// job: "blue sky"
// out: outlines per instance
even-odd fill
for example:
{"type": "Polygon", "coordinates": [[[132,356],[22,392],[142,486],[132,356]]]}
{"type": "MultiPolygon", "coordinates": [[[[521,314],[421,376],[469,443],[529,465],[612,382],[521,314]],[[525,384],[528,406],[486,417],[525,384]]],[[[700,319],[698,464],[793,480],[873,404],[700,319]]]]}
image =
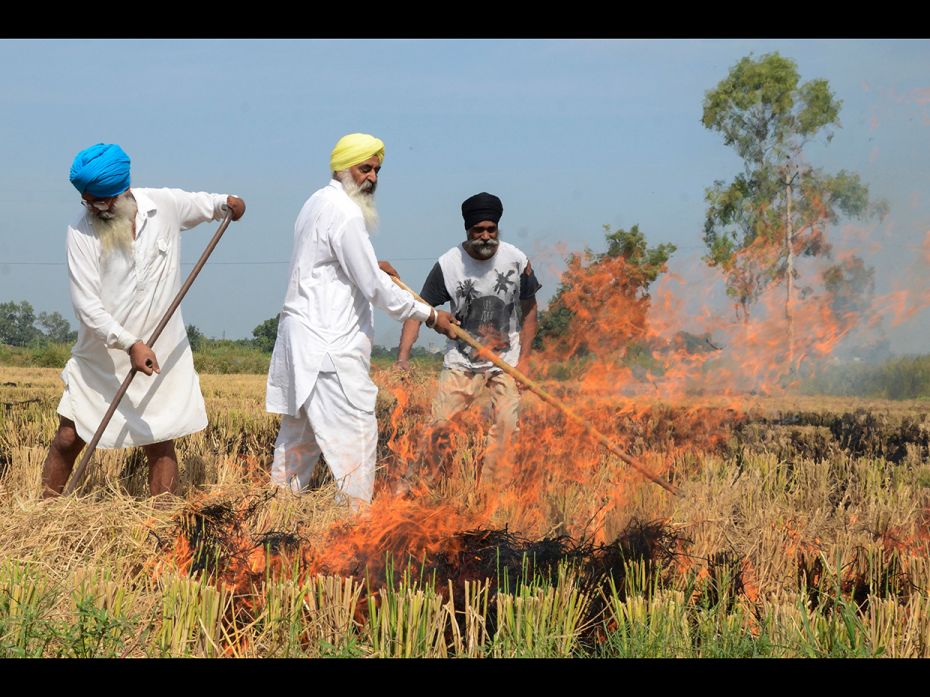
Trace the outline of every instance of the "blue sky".
{"type": "MultiPolygon", "coordinates": [[[[241,195],[248,203],[246,218],[232,226],[183,304],[184,318],[211,336],[242,337],[281,308],[296,216],[306,198],[328,181],[328,154],[340,135],[356,131],[371,132],[386,141],[386,158],[377,195],[383,226],[372,238],[378,257],[392,261],[409,284],[419,287],[436,258],[463,238],[460,201],[482,189],[499,195],[504,202],[503,235],[530,255],[544,285],[543,302],[555,288],[562,259],[568,251],[602,247],[603,225],[628,227],[637,222],[651,243],[674,242],[679,248],[670,267],[685,278],[699,278],[705,187],[739,172],[740,160],[700,123],[703,98],[742,56],[776,51],[796,61],[803,80],[825,78],[842,103],[841,126],[829,145],[814,144],[807,154],[814,165],[858,172],[876,197],[886,198],[892,213],[883,223],[866,225],[865,238],[878,244],[866,259],[877,267],[878,292],[892,288],[930,226],[930,41],[922,40],[635,40],[3,40],[0,51],[0,88],[0,301],[28,299],[38,311],[59,311],[74,323],[64,263],[64,227],[79,211],[79,197],[67,179],[74,153],[96,142],[119,142],[133,159],[133,186],[167,186],[241,195]]],[[[929,313],[923,312],[890,335],[897,352],[925,351],[929,313]]],[[[184,235],[184,260],[193,264],[216,227],[204,225],[184,235]]],[[[376,341],[395,345],[400,327],[380,312],[376,319],[376,341]]],[[[433,337],[424,330],[421,346],[433,337]]]]}

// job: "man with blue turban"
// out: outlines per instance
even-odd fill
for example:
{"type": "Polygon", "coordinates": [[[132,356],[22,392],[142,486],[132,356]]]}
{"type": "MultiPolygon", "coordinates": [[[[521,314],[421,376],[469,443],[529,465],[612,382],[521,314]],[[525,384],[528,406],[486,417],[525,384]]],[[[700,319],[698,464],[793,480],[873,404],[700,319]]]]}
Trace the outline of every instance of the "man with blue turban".
{"type": "Polygon", "coordinates": [[[387,273],[397,274],[387,262],[378,262],[368,234],[379,221],[373,197],[384,158],[384,142],[368,134],[355,133],[340,138],[332,152],[330,162],[331,182],[308,198],[296,221],[289,281],[267,380],[266,409],[282,415],[271,473],[271,482],[298,492],[307,487],[322,452],[343,495],[355,509],[371,500],[374,488],[377,427],[374,413],[377,389],[369,375],[374,330],[372,305],[378,306],[398,321],[414,318],[441,333],[452,337],[451,314],[434,310],[394,284],[387,273]]]}
{"type": "Polygon", "coordinates": [[[169,189],[130,188],[130,158],[119,145],[99,143],[76,154],[69,179],[81,195],[84,211],[68,226],[66,243],[72,305],[79,322],[78,340],[61,375],[66,387],[57,409],[61,421],[42,469],[43,496],[60,494],[85,443],[91,439],[124,378],[132,367],[144,374],[134,379],[99,441],[99,448],[142,447],[148,459],[150,494],[176,493],[179,473],[173,439],[204,429],[207,423],[205,409],[180,308],[175,313],[152,348],[145,344],[180,289],[180,232],[207,221],[222,219],[229,208],[235,221],[243,215],[246,206],[240,197],[169,189]]]}

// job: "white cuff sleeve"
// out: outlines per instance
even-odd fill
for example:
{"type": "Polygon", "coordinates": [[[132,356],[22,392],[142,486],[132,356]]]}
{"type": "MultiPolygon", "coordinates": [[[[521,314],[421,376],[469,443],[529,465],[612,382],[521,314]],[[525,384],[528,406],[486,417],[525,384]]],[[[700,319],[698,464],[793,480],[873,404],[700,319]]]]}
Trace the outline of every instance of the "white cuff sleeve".
{"type": "Polygon", "coordinates": [[[227,198],[231,195],[221,194],[214,194],[214,213],[213,220],[222,220],[226,213],[228,208],[227,198]]]}
{"type": "Polygon", "coordinates": [[[126,331],[117,325],[118,328],[108,334],[106,343],[108,347],[127,351],[136,341],[141,340],[136,336],[126,331]]]}
{"type": "Polygon", "coordinates": [[[429,319],[432,309],[429,305],[418,301],[414,301],[414,307],[413,312],[410,317],[424,323],[429,319]]]}

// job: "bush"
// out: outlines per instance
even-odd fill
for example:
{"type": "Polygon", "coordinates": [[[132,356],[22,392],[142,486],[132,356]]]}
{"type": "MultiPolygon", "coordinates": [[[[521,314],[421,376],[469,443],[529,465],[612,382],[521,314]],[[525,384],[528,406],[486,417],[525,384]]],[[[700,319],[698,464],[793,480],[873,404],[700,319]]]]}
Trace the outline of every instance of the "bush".
{"type": "Polygon", "coordinates": [[[36,367],[63,368],[71,356],[71,344],[53,343],[48,343],[31,349],[31,365],[36,367]]]}
{"type": "Polygon", "coordinates": [[[810,394],[824,394],[842,396],[856,396],[899,400],[910,399],[930,398],[930,355],[896,357],[879,364],[857,363],[830,366],[820,370],[803,388],[804,392],[810,394]]]}
{"type": "Polygon", "coordinates": [[[228,340],[204,340],[202,349],[194,353],[194,365],[198,373],[226,374],[231,373],[267,374],[271,356],[258,348],[244,345],[239,342],[228,340]]]}
{"type": "Polygon", "coordinates": [[[51,343],[36,343],[30,346],[22,347],[0,344],[0,365],[12,367],[40,367],[63,368],[70,356],[71,344],[51,343]]]}

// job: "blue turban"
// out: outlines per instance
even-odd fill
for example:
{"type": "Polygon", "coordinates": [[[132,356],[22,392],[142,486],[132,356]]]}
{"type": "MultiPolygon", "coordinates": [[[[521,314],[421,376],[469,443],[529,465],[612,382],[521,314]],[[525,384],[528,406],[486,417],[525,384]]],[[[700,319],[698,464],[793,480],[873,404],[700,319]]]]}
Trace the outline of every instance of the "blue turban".
{"type": "Polygon", "coordinates": [[[121,194],[130,187],[130,158],[119,145],[99,143],[79,152],[75,158],[70,170],[70,181],[81,194],[88,193],[97,198],[109,198],[121,194]]]}

